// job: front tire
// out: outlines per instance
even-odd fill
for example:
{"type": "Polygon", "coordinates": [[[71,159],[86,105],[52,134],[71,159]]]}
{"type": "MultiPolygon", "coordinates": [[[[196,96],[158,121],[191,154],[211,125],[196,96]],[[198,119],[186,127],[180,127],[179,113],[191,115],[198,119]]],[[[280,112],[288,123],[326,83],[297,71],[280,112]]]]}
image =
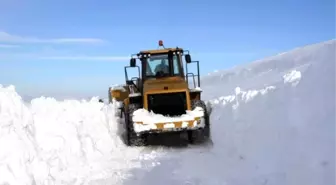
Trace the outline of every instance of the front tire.
{"type": "Polygon", "coordinates": [[[203,108],[204,112],[204,120],[205,126],[201,129],[188,131],[188,136],[190,144],[191,143],[195,143],[195,141],[205,141],[209,139],[210,139],[211,135],[210,126],[210,118],[205,102],[201,100],[194,100],[191,102],[191,106],[192,110],[196,108],[197,107],[199,107],[203,108]]]}
{"type": "Polygon", "coordinates": [[[125,113],[126,134],[126,142],[128,146],[141,146],[145,145],[145,138],[141,135],[137,135],[135,131],[134,130],[132,116],[133,116],[133,112],[140,108],[140,105],[136,104],[129,104],[126,112],[125,113]]]}

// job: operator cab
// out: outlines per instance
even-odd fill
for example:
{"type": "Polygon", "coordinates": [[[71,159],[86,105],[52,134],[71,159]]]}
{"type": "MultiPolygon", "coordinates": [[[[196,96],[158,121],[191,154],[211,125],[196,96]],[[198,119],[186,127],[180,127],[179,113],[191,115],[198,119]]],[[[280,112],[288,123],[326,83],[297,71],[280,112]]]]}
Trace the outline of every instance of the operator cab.
{"type": "Polygon", "coordinates": [[[159,47],[164,47],[161,49],[140,51],[138,54],[133,54],[130,62],[130,66],[125,66],[125,77],[127,85],[135,86],[137,92],[142,92],[142,85],[148,80],[160,78],[164,78],[179,77],[182,79],[186,80],[187,84],[189,84],[188,80],[189,76],[193,78],[194,88],[196,87],[195,81],[195,77],[198,76],[198,87],[200,87],[199,70],[198,61],[192,61],[188,50],[184,50],[181,48],[165,48],[162,41],[160,39],[159,43],[159,47]],[[183,63],[182,59],[184,55],[186,64],[197,63],[197,76],[192,73],[188,72],[188,65],[186,65],[186,70],[184,73],[183,63]],[[135,66],[138,70],[138,77],[128,78],[127,68],[135,68],[135,66]],[[138,58],[141,61],[141,65],[139,66],[135,63],[138,58]],[[140,66],[142,67],[140,71],[140,66]]]}
{"type": "Polygon", "coordinates": [[[175,76],[184,77],[183,68],[180,55],[176,53],[174,54],[169,54],[169,51],[165,52],[152,54],[150,54],[150,57],[143,57],[139,59],[142,61],[142,67],[143,75],[142,73],[143,80],[146,80],[152,78],[174,77],[175,76]]]}

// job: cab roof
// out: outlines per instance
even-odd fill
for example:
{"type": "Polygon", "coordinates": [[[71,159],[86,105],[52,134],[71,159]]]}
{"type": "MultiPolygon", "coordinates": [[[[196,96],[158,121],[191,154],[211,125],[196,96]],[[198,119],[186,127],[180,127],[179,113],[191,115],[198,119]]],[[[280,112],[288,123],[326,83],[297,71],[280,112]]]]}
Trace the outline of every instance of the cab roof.
{"type": "Polygon", "coordinates": [[[174,51],[172,52],[177,51],[183,51],[183,49],[181,48],[175,47],[177,48],[166,48],[162,49],[150,50],[144,50],[139,52],[139,54],[157,54],[168,53],[170,51],[174,51]]]}

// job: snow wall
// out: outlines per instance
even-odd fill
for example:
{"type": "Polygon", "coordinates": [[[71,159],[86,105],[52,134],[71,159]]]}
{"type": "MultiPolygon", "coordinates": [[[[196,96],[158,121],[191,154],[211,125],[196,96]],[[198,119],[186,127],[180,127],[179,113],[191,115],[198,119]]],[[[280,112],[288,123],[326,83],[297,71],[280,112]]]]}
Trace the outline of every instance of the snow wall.
{"type": "Polygon", "coordinates": [[[33,184],[39,185],[50,184],[85,184],[96,180],[107,179],[110,184],[120,184],[127,176],[126,171],[131,168],[141,167],[139,161],[145,156],[140,153],[140,148],[127,148],[118,136],[116,120],[114,113],[116,108],[112,105],[107,105],[98,102],[98,98],[93,98],[89,101],[66,100],[62,101],[44,97],[33,99],[30,104],[26,105],[15,91],[14,86],[0,87],[0,184],[20,185],[33,184]]]}

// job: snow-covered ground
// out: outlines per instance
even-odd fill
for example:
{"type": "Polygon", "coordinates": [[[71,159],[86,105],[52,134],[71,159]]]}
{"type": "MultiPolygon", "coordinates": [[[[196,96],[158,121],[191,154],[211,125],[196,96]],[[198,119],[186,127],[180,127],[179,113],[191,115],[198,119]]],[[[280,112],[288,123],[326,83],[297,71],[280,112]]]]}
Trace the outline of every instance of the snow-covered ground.
{"type": "Polygon", "coordinates": [[[211,117],[213,145],[192,146],[177,148],[156,146],[142,147],[125,147],[117,133],[117,126],[113,105],[104,105],[96,99],[89,101],[79,101],[71,100],[57,101],[51,98],[38,98],[26,105],[12,87],[0,87],[0,184],[114,184],[145,185],[158,184],[255,185],[302,185],[335,185],[335,40],[322,43],[301,48],[246,65],[208,75],[201,80],[204,97],[214,105],[211,117]]]}

